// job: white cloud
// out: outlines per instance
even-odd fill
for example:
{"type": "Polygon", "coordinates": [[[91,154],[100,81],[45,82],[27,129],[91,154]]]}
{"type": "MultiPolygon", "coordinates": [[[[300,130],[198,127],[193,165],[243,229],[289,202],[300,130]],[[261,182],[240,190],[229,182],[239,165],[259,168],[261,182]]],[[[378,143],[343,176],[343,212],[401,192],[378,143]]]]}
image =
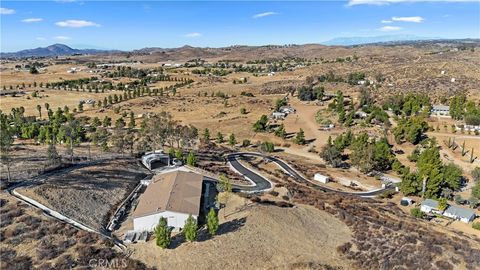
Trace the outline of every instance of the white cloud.
{"type": "Polygon", "coordinates": [[[100,25],[94,22],[82,20],[67,20],[63,21],[61,21],[54,23],[58,26],[63,27],[80,28],[83,27],[96,26],[100,26],[100,25]]]}
{"type": "Polygon", "coordinates": [[[265,12],[256,14],[252,17],[256,19],[259,18],[266,17],[268,16],[277,15],[278,13],[270,11],[269,12],[265,12]]]}
{"type": "Polygon", "coordinates": [[[421,23],[423,20],[424,22],[424,18],[423,18],[419,16],[414,16],[412,17],[392,17],[392,21],[409,22],[417,23],[421,23]]]}
{"type": "Polygon", "coordinates": [[[477,2],[480,0],[349,0],[348,5],[347,3],[348,6],[361,5],[382,5],[399,3],[410,2],[461,2],[477,2]]]}
{"type": "Polygon", "coordinates": [[[69,40],[72,38],[65,36],[55,36],[54,39],[59,40],[69,40]]]}
{"type": "Polygon", "coordinates": [[[13,9],[5,8],[1,7],[3,8],[0,8],[0,14],[3,15],[7,15],[14,14],[15,12],[15,10],[13,9]]]}
{"type": "Polygon", "coordinates": [[[382,20],[381,23],[386,24],[392,23],[392,21],[390,20],[382,20]]]}
{"type": "Polygon", "coordinates": [[[22,20],[22,22],[27,23],[32,23],[39,22],[43,21],[43,18],[29,18],[22,20]]]}
{"type": "Polygon", "coordinates": [[[396,26],[384,26],[378,29],[379,31],[388,32],[401,30],[403,28],[396,26]]]}
{"type": "Polygon", "coordinates": [[[36,40],[40,41],[44,41],[47,39],[43,37],[37,37],[36,40]]]}
{"type": "Polygon", "coordinates": [[[191,38],[198,37],[202,36],[202,34],[197,32],[196,32],[191,32],[193,33],[188,33],[183,36],[191,38]]]}

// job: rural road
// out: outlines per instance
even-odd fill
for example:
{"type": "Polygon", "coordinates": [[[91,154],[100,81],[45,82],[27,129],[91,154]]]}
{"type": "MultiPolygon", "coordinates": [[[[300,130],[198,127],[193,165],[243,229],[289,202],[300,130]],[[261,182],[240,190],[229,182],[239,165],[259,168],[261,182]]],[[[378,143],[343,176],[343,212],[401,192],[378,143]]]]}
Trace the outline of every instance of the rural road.
{"type": "Polygon", "coordinates": [[[268,160],[274,163],[285,172],[300,182],[309,183],[313,184],[318,189],[328,192],[333,192],[346,195],[354,195],[362,197],[373,197],[382,193],[390,187],[364,192],[350,192],[337,190],[317,183],[314,181],[307,179],[286,162],[278,158],[264,155],[260,153],[250,152],[236,152],[238,153],[227,154],[226,157],[227,162],[233,170],[242,175],[247,179],[255,183],[255,186],[248,187],[240,186],[234,187],[238,190],[248,192],[259,192],[268,190],[272,188],[272,184],[267,179],[267,178],[241,164],[238,160],[247,157],[260,157],[268,160]]]}

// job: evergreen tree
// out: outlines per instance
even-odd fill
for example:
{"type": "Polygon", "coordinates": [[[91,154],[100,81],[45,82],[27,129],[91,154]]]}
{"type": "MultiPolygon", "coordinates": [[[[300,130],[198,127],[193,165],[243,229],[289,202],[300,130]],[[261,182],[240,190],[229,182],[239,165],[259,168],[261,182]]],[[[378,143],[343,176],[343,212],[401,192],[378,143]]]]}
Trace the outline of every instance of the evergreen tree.
{"type": "Polygon", "coordinates": [[[161,217],[157,226],[155,227],[154,232],[156,239],[156,245],[162,248],[167,248],[169,245],[171,241],[171,230],[168,226],[167,220],[165,217],[161,217]]]}
{"type": "Polygon", "coordinates": [[[210,133],[208,128],[205,128],[204,132],[203,137],[206,142],[210,141],[210,133]]]}
{"type": "Polygon", "coordinates": [[[303,129],[300,128],[299,132],[296,135],[295,140],[294,138],[295,143],[296,143],[300,145],[304,145],[306,143],[303,129]]]}
{"type": "Polygon", "coordinates": [[[194,152],[192,151],[190,151],[187,157],[186,161],[187,165],[192,166],[196,166],[197,159],[194,152]]]}
{"type": "Polygon", "coordinates": [[[197,222],[192,216],[190,214],[186,221],[183,230],[184,234],[187,241],[192,242],[196,240],[198,235],[197,232],[197,222]]]}
{"type": "Polygon", "coordinates": [[[284,124],[282,124],[275,130],[274,134],[278,137],[285,139],[287,134],[285,130],[284,124]]]}
{"type": "Polygon", "coordinates": [[[214,208],[210,208],[209,212],[207,216],[207,228],[211,236],[215,235],[219,227],[219,220],[214,208]]]}
{"type": "Polygon", "coordinates": [[[230,133],[229,140],[229,145],[233,146],[237,143],[234,133],[232,133],[231,135],[230,133]]]}
{"type": "Polygon", "coordinates": [[[218,132],[217,135],[216,142],[220,144],[224,142],[224,138],[222,133],[220,132],[218,132]]]}

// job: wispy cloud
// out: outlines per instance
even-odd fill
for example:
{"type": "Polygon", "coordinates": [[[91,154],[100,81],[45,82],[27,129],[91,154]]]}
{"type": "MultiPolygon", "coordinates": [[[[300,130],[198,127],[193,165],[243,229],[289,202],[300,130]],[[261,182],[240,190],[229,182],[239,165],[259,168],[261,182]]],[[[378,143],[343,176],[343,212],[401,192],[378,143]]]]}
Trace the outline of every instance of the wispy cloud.
{"type": "Polygon", "coordinates": [[[361,5],[383,5],[399,3],[410,2],[461,2],[478,2],[478,0],[349,0],[348,5],[347,3],[348,6],[361,5]]]}
{"type": "Polygon", "coordinates": [[[13,9],[5,8],[1,7],[3,8],[0,8],[0,14],[3,15],[7,15],[14,14],[15,12],[15,10],[13,9]]]}
{"type": "Polygon", "coordinates": [[[270,12],[266,12],[255,14],[253,17],[254,19],[270,16],[279,14],[276,12],[268,11],[270,12]]]}
{"type": "Polygon", "coordinates": [[[55,23],[57,26],[62,27],[78,28],[94,26],[100,26],[100,25],[96,23],[91,21],[79,20],[67,20],[63,21],[60,21],[55,23]]]}
{"type": "Polygon", "coordinates": [[[420,23],[425,20],[425,19],[419,16],[413,16],[411,17],[392,17],[392,21],[408,22],[419,23],[420,23]]]}
{"type": "Polygon", "coordinates": [[[21,20],[21,22],[28,23],[32,23],[39,22],[43,21],[43,18],[29,18],[21,20]]]}
{"type": "Polygon", "coordinates": [[[382,20],[381,23],[386,24],[392,23],[392,21],[390,20],[382,20]]]}
{"type": "Polygon", "coordinates": [[[378,29],[380,31],[387,32],[398,31],[402,29],[401,27],[395,26],[384,26],[378,29]]]}
{"type": "Polygon", "coordinates": [[[70,40],[71,38],[67,36],[55,36],[54,39],[59,40],[70,40]]]}
{"type": "Polygon", "coordinates": [[[188,33],[183,36],[190,38],[199,37],[203,36],[201,35],[203,34],[196,32],[191,32],[193,33],[188,33]]]}

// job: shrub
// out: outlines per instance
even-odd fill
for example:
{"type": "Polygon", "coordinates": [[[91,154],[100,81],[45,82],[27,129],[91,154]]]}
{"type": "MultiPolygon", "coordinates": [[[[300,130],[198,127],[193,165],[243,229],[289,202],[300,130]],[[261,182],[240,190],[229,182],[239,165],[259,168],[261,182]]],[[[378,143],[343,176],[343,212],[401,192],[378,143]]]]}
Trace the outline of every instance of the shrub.
{"type": "Polygon", "coordinates": [[[423,213],[420,209],[416,207],[417,208],[413,208],[410,210],[410,214],[415,217],[418,218],[422,218],[424,214],[423,213]]]}
{"type": "Polygon", "coordinates": [[[472,224],[472,228],[477,229],[475,230],[480,230],[480,222],[475,222],[472,224]]]}

